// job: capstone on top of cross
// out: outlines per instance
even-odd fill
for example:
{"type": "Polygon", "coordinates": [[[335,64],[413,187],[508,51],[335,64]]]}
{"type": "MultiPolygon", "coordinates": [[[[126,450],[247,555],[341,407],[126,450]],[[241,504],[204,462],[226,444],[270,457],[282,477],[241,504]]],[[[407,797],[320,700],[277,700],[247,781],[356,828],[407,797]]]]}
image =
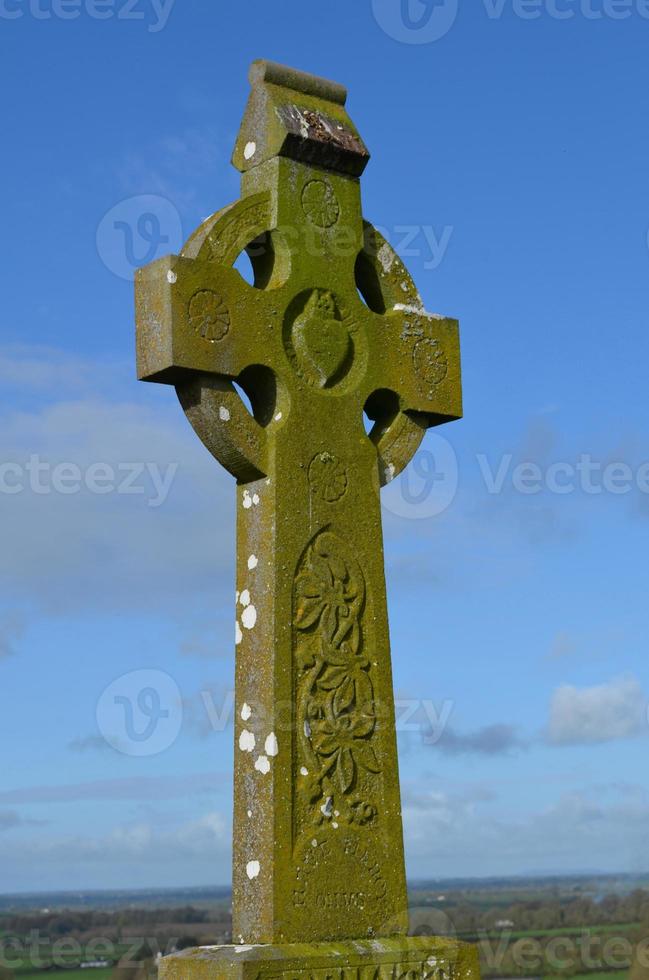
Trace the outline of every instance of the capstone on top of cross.
{"type": "Polygon", "coordinates": [[[260,60],[253,63],[249,75],[252,89],[232,159],[234,166],[243,173],[277,156],[283,156],[359,178],[371,157],[345,108],[347,92],[343,85],[267,61],[260,60]]]}

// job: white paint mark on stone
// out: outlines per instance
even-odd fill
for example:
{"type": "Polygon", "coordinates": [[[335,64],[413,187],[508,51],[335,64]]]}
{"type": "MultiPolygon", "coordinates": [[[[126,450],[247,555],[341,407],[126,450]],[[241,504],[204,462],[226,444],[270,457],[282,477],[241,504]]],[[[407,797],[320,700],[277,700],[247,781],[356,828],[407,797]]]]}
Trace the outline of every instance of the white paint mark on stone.
{"type": "Polygon", "coordinates": [[[308,121],[305,118],[300,110],[296,106],[295,109],[299,120],[301,136],[304,140],[309,138],[310,129],[308,121]]]}
{"type": "Polygon", "coordinates": [[[259,861],[250,861],[247,865],[247,874],[249,879],[252,880],[258,877],[261,869],[259,861]]]}
{"type": "Polygon", "coordinates": [[[241,709],[240,715],[243,721],[248,721],[252,715],[252,709],[248,703],[244,703],[241,709]]]}
{"type": "Polygon", "coordinates": [[[281,411],[274,416],[275,421],[280,422],[283,416],[283,415],[281,411]]]}
{"type": "Polygon", "coordinates": [[[260,503],[260,499],[259,494],[255,493],[252,498],[252,503],[256,506],[260,503]]]}
{"type": "Polygon", "coordinates": [[[258,565],[258,559],[253,553],[248,559],[248,570],[254,570],[258,565]]]}
{"type": "Polygon", "coordinates": [[[300,774],[303,776],[308,776],[309,772],[308,769],[304,766],[302,766],[300,770],[300,774]]]}
{"type": "Polygon", "coordinates": [[[248,490],[244,490],[243,497],[243,505],[244,509],[251,509],[253,501],[251,496],[248,490]]]}
{"type": "Polygon", "coordinates": [[[392,308],[396,311],[402,312],[427,318],[427,319],[439,321],[445,319],[441,314],[433,314],[426,311],[422,304],[417,305],[402,304],[398,303],[392,308]]]}
{"type": "Polygon", "coordinates": [[[269,759],[264,755],[259,756],[255,763],[255,769],[263,774],[267,774],[270,770],[271,767],[269,759]]]}
{"type": "Polygon", "coordinates": [[[311,728],[310,724],[308,720],[307,719],[304,723],[304,733],[307,738],[311,738],[311,728]]]}
{"type": "Polygon", "coordinates": [[[271,732],[267,737],[265,741],[265,749],[266,755],[273,757],[277,757],[279,749],[278,745],[278,741],[274,732],[271,732]]]}
{"type": "Polygon", "coordinates": [[[390,273],[396,258],[396,254],[389,244],[385,243],[378,252],[378,259],[383,269],[386,274],[390,273]]]}
{"type": "Polygon", "coordinates": [[[232,949],[233,949],[234,953],[242,953],[247,952],[255,948],[253,945],[244,945],[238,944],[240,945],[233,945],[232,949]]]}
{"type": "Polygon", "coordinates": [[[311,843],[314,848],[318,846],[318,842],[317,839],[313,838],[311,843]]]}
{"type": "Polygon", "coordinates": [[[248,605],[244,610],[242,616],[242,623],[244,627],[249,630],[253,629],[257,620],[257,613],[254,605],[248,605]]]}
{"type": "Polygon", "coordinates": [[[253,813],[252,810],[249,809],[247,812],[247,815],[249,819],[252,818],[253,813]]]}
{"type": "Polygon", "coordinates": [[[243,636],[240,624],[239,624],[238,619],[235,623],[235,645],[240,645],[242,641],[243,636]]]}
{"type": "Polygon", "coordinates": [[[339,828],[339,824],[335,821],[332,822],[332,827],[333,829],[337,829],[339,828]]]}
{"type": "Polygon", "coordinates": [[[325,802],[320,808],[323,815],[327,818],[331,818],[333,810],[333,797],[328,797],[325,802]]]}
{"type": "Polygon", "coordinates": [[[250,594],[249,590],[244,590],[240,596],[240,602],[242,606],[246,607],[250,605],[250,594]]]}
{"type": "Polygon", "coordinates": [[[242,751],[247,752],[253,752],[256,742],[254,734],[253,733],[245,729],[241,733],[239,739],[239,746],[242,751]]]}
{"type": "Polygon", "coordinates": [[[167,275],[167,279],[170,284],[175,284],[177,281],[177,274],[172,270],[168,270],[167,275]]]}
{"type": "Polygon", "coordinates": [[[220,420],[225,422],[229,421],[231,417],[230,412],[225,406],[220,406],[219,411],[219,416],[220,420]]]}
{"type": "Polygon", "coordinates": [[[255,141],[251,141],[246,144],[244,151],[244,159],[249,160],[255,155],[257,147],[255,141]]]}

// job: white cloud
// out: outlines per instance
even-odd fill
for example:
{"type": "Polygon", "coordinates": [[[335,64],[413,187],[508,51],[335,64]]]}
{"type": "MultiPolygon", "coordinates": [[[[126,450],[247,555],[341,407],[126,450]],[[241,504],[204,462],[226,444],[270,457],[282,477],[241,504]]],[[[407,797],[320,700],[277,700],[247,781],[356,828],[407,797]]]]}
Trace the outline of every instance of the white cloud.
{"type": "Polygon", "coordinates": [[[68,743],[68,747],[71,751],[82,753],[87,751],[112,752],[116,751],[111,744],[106,741],[101,735],[90,735],[86,736],[77,736],[68,743]]]}
{"type": "Polygon", "coordinates": [[[15,811],[2,810],[0,813],[0,833],[21,827],[30,826],[42,826],[45,821],[38,821],[25,818],[15,811]]]}
{"type": "Polygon", "coordinates": [[[149,886],[176,887],[183,883],[217,884],[229,881],[231,860],[231,832],[229,823],[219,811],[208,811],[200,816],[169,829],[161,830],[158,821],[144,820],[118,826],[105,834],[49,835],[41,830],[37,833],[3,835],[0,839],[0,865],[3,870],[3,887],[8,890],[57,890],[64,881],[70,888],[140,888],[149,886]]]}
{"type": "Polygon", "coordinates": [[[502,723],[496,723],[472,732],[459,733],[450,728],[446,728],[437,742],[433,743],[433,747],[448,755],[465,755],[472,754],[488,756],[508,755],[515,751],[519,751],[529,747],[528,741],[520,735],[514,726],[502,723]]]}
{"type": "Polygon", "coordinates": [[[615,627],[603,629],[599,625],[596,630],[592,630],[576,632],[565,630],[559,630],[552,639],[547,656],[548,660],[577,659],[584,661],[589,661],[614,658],[620,647],[629,644],[628,636],[623,628],[615,627]]]}
{"type": "Polygon", "coordinates": [[[553,639],[548,657],[552,659],[560,659],[572,656],[579,651],[579,641],[575,636],[567,631],[563,630],[558,632],[553,639]]]}
{"type": "Polygon", "coordinates": [[[212,126],[198,128],[190,128],[178,135],[170,135],[147,147],[134,152],[130,151],[113,169],[117,172],[125,192],[132,194],[144,193],[161,195],[172,201],[178,210],[183,213],[197,208],[200,198],[199,187],[200,181],[208,178],[213,181],[213,175],[219,172],[221,158],[229,156],[230,150],[212,126]]]}
{"type": "Polygon", "coordinates": [[[229,826],[219,812],[209,812],[202,816],[165,832],[159,832],[153,824],[144,822],[119,826],[105,836],[82,836],[48,839],[40,835],[31,844],[34,851],[47,859],[67,856],[67,860],[88,861],[102,863],[137,859],[138,863],[155,863],[172,852],[175,860],[203,855],[207,860],[218,847],[230,847],[229,826]]]}
{"type": "Polygon", "coordinates": [[[6,600],[59,612],[82,608],[114,612],[121,607],[149,608],[196,600],[200,603],[233,576],[235,482],[207,453],[189,427],[171,389],[152,393],[149,405],[134,400],[146,395],[129,374],[119,374],[115,388],[133,387],[133,400],[110,400],[108,396],[88,396],[74,385],[89,376],[101,377],[104,366],[82,364],[74,358],[52,357],[53,371],[48,368],[49,354],[36,347],[32,353],[4,351],[0,373],[25,378],[25,383],[39,389],[39,401],[27,410],[9,409],[0,418],[4,436],[0,465],[14,467],[0,475],[0,500],[3,510],[3,547],[0,551],[0,588],[6,600]],[[78,468],[83,476],[76,493],[62,493],[53,484],[51,473],[62,462],[78,468]],[[92,492],[84,478],[93,464],[107,464],[116,475],[109,493],[92,492]],[[50,469],[35,481],[26,465],[34,455],[50,469]],[[130,486],[124,485],[132,466],[145,467],[130,486]],[[161,477],[170,481],[162,492],[155,480],[161,477]],[[223,524],[230,518],[231,536],[222,534],[223,524]],[[23,489],[10,493],[17,481],[23,489]]]}
{"type": "Polygon", "coordinates": [[[649,816],[649,796],[641,787],[609,786],[605,791],[600,785],[584,787],[562,796],[551,805],[536,811],[527,810],[507,811],[499,800],[473,793],[451,792],[444,789],[406,786],[403,796],[404,829],[409,873],[416,878],[425,874],[478,876],[562,871],[638,871],[646,862],[649,816]]]}
{"type": "Polygon", "coordinates": [[[18,814],[14,811],[0,811],[0,831],[5,831],[21,825],[22,821],[18,814]]]}
{"type": "Polygon", "coordinates": [[[4,389],[9,387],[46,393],[96,389],[99,384],[102,388],[107,376],[112,376],[113,371],[108,364],[103,364],[100,371],[98,365],[58,349],[35,345],[16,345],[0,347],[0,382],[4,389]]]}
{"type": "Polygon", "coordinates": [[[22,616],[15,613],[10,613],[0,618],[0,659],[10,656],[16,653],[16,644],[23,634],[25,629],[25,622],[22,616]]]}
{"type": "Polygon", "coordinates": [[[152,801],[184,799],[189,795],[200,794],[214,794],[219,791],[225,777],[220,772],[191,774],[169,777],[130,777],[91,781],[75,784],[51,785],[27,787],[21,789],[0,792],[0,804],[46,804],[85,801],[152,801]]]}
{"type": "Polygon", "coordinates": [[[647,699],[637,678],[628,677],[616,679],[606,684],[585,688],[564,685],[554,692],[551,703],[548,730],[548,740],[555,745],[593,744],[634,737],[646,733],[648,728],[647,709],[647,699]]]}

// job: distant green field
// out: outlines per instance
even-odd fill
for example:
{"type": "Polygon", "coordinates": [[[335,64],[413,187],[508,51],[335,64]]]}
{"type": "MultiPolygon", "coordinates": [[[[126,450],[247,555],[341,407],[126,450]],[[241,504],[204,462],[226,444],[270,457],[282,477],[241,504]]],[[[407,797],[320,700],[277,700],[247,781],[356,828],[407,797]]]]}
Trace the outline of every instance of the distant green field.
{"type": "Polygon", "coordinates": [[[56,978],[56,980],[81,980],[82,976],[86,980],[110,980],[112,972],[112,968],[105,969],[81,969],[66,971],[45,971],[26,973],[20,972],[16,974],[17,980],[42,980],[46,977],[56,978]]]}
{"type": "MultiPolygon", "coordinates": [[[[579,936],[585,933],[597,935],[603,933],[620,933],[633,927],[634,923],[608,924],[558,927],[553,929],[504,930],[507,937],[513,941],[519,938],[545,938],[555,936],[579,936]]],[[[487,932],[489,938],[498,938],[504,933],[498,929],[487,932]]],[[[598,978],[608,980],[609,974],[597,974],[598,978]]],[[[613,974],[620,980],[618,973],[613,974]]]]}
{"type": "MultiPolygon", "coordinates": [[[[577,974],[570,978],[572,980],[628,980],[628,971],[622,969],[621,971],[601,972],[586,974],[577,974]]],[[[543,980],[554,980],[554,978],[547,977],[543,980]]]]}
{"type": "MultiPolygon", "coordinates": [[[[25,954],[20,958],[12,954],[5,965],[10,968],[17,980],[30,980],[34,977],[39,977],[43,980],[43,976],[47,974],[53,980],[60,978],[64,980],[72,976],[76,978],[83,976],[90,980],[104,980],[112,974],[112,967],[92,969],[93,968],[80,969],[78,965],[80,961],[79,953],[66,955],[59,953],[54,961],[56,965],[49,966],[53,959],[51,950],[43,946],[39,951],[37,960],[30,960],[25,954]]],[[[83,956],[82,959],[93,959],[95,956],[83,956]]]]}

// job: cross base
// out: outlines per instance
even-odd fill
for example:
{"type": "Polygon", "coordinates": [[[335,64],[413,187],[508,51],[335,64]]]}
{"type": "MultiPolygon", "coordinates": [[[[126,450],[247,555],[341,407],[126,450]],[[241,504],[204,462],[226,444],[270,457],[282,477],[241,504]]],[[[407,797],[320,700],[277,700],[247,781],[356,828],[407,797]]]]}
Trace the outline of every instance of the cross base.
{"type": "Polygon", "coordinates": [[[165,957],[160,963],[159,980],[481,980],[477,948],[454,940],[430,937],[397,938],[321,943],[200,947],[165,957]]]}

